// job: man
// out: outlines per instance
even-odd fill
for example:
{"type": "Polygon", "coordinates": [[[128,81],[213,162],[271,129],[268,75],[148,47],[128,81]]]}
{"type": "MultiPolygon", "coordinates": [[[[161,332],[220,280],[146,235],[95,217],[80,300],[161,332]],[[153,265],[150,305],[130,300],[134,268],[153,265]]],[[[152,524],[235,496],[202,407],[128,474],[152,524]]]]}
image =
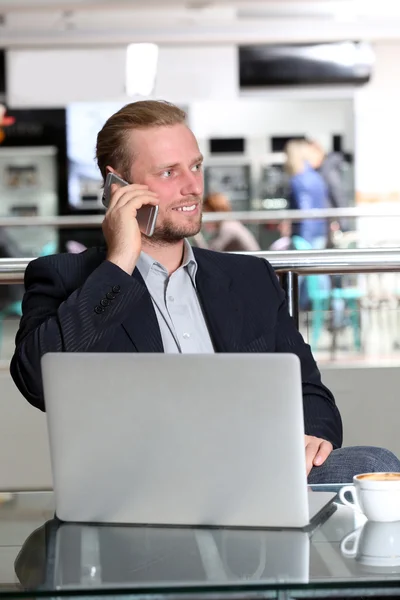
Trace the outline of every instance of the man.
{"type": "Polygon", "coordinates": [[[313,169],[319,171],[326,185],[328,194],[328,198],[331,208],[341,208],[345,207],[346,203],[342,177],[343,157],[339,152],[333,152],[326,154],[321,144],[315,140],[307,140],[309,162],[313,169]]]}
{"type": "Polygon", "coordinates": [[[107,248],[96,248],[77,255],[64,254],[42,258],[32,262],[26,270],[23,315],[16,339],[16,349],[11,365],[11,373],[17,386],[30,403],[45,410],[40,370],[40,358],[47,352],[260,352],[293,352],[300,357],[302,369],[307,468],[311,481],[349,481],[354,473],[377,470],[400,470],[397,460],[390,452],[377,449],[339,449],[342,442],[342,423],[333,396],[321,382],[320,374],[310,352],[289,315],[283,293],[271,267],[265,260],[241,255],[232,255],[191,248],[186,239],[198,233],[201,226],[203,187],[202,158],[195,137],[186,124],[184,112],[167,102],[145,101],[127,105],[110,118],[99,133],[97,141],[97,162],[104,180],[108,172],[116,173],[131,184],[123,188],[113,187],[111,201],[102,225],[107,248]],[[139,208],[147,204],[160,206],[156,229],[152,238],[142,237],[135,217],[139,208]]]}

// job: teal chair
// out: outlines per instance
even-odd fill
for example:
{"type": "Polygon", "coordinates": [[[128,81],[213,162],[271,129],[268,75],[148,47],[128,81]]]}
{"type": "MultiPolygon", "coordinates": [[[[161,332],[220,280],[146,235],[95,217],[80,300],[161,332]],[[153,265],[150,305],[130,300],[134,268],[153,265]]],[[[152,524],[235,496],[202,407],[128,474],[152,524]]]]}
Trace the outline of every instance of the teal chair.
{"type": "Polygon", "coordinates": [[[39,253],[39,256],[48,256],[56,253],[57,251],[57,243],[54,241],[50,241],[45,244],[41,249],[39,253]]]}
{"type": "MultiPolygon", "coordinates": [[[[363,294],[357,289],[352,287],[346,288],[331,288],[331,281],[329,275],[311,275],[306,278],[307,291],[311,304],[311,336],[310,345],[314,350],[317,348],[319,339],[323,329],[326,317],[329,311],[333,310],[332,343],[332,353],[336,347],[336,336],[339,328],[335,321],[335,312],[339,310],[341,305],[347,309],[349,316],[349,322],[353,330],[354,340],[354,345],[357,351],[361,351],[361,338],[359,305],[359,301],[363,294]]],[[[294,235],[292,238],[293,247],[297,250],[312,250],[311,244],[299,236],[294,235]]]]}
{"type": "MultiPolygon", "coordinates": [[[[3,338],[4,324],[4,320],[9,317],[15,316],[20,318],[22,315],[22,301],[14,301],[8,305],[3,308],[0,312],[0,357],[1,355],[1,351],[3,338]]],[[[45,256],[53,254],[57,251],[57,246],[56,242],[47,242],[42,248],[38,256],[45,256]]]]}

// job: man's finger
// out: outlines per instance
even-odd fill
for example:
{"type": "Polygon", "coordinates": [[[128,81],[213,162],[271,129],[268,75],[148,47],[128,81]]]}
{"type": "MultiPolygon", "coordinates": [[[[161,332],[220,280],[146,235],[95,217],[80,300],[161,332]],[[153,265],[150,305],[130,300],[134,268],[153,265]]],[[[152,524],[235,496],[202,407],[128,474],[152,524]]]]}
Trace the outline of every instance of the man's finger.
{"type": "Polygon", "coordinates": [[[311,470],[314,465],[314,460],[319,450],[320,442],[317,438],[311,438],[308,442],[305,449],[306,455],[306,462],[307,476],[311,470]]]}
{"type": "Polygon", "coordinates": [[[158,196],[154,193],[147,190],[137,190],[133,192],[128,190],[119,197],[118,201],[114,204],[114,209],[118,210],[124,208],[128,204],[137,201],[143,201],[143,204],[153,203],[153,201],[158,204],[158,196]]]}
{"type": "Polygon", "coordinates": [[[319,466],[323,464],[331,453],[333,449],[333,447],[331,443],[326,441],[322,441],[320,445],[314,460],[313,463],[315,466],[319,466]]]}
{"type": "MultiPolygon", "coordinates": [[[[132,190],[132,185],[122,186],[116,183],[113,183],[110,188],[111,195],[110,199],[109,208],[111,209],[115,207],[123,195],[128,191],[132,190]]],[[[137,191],[141,191],[145,192],[148,191],[148,186],[135,184],[135,188],[137,191]]]]}

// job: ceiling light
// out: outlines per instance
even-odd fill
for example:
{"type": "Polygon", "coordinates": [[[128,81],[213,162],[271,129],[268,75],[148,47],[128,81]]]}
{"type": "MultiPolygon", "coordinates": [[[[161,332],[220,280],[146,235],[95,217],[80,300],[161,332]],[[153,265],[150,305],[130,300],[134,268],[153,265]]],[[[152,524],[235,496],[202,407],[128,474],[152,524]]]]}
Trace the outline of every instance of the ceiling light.
{"type": "Polygon", "coordinates": [[[379,2],[376,0],[352,0],[352,11],[356,12],[357,15],[370,17],[371,16],[400,16],[400,4],[398,0],[380,0],[379,2]]]}
{"type": "Polygon", "coordinates": [[[149,43],[136,43],[128,45],[126,59],[126,89],[127,95],[132,96],[138,95],[143,96],[149,96],[154,89],[157,71],[159,47],[155,44],[149,43]]]}

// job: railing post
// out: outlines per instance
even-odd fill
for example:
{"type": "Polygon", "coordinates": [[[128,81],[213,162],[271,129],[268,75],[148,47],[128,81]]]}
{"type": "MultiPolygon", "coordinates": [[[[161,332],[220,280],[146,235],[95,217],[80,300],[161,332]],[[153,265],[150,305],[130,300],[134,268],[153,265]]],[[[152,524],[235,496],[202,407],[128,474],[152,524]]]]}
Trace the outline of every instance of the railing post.
{"type": "Polygon", "coordinates": [[[298,274],[292,271],[288,271],[279,274],[281,285],[286,295],[288,305],[288,309],[290,314],[294,320],[297,328],[299,327],[299,308],[298,279],[298,274]]]}

